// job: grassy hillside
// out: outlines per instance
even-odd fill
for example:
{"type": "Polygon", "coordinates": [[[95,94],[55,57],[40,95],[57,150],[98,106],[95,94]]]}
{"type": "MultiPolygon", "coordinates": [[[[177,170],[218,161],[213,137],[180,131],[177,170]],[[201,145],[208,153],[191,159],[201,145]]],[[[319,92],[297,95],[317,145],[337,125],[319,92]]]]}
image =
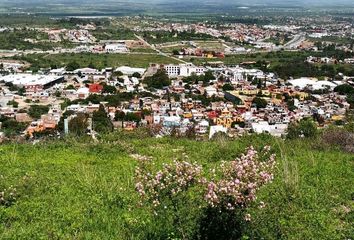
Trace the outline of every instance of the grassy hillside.
{"type": "MultiPolygon", "coordinates": [[[[208,169],[222,160],[233,160],[242,153],[247,146],[252,145],[258,148],[269,143],[277,154],[278,164],[275,181],[261,190],[258,199],[267,203],[265,208],[252,207],[249,211],[252,215],[252,221],[247,224],[243,234],[245,238],[280,239],[346,239],[353,238],[353,202],[354,156],[336,149],[324,148],[308,141],[296,141],[286,142],[266,136],[252,136],[232,141],[224,140],[200,142],[190,140],[166,138],[158,139],[117,133],[106,137],[104,142],[93,143],[72,139],[34,144],[10,144],[0,145],[0,190],[12,185],[17,187],[18,198],[11,206],[0,206],[0,239],[180,239],[174,224],[167,218],[152,215],[148,208],[138,206],[138,197],[134,189],[134,169],[137,163],[136,156],[151,156],[157,167],[164,162],[169,162],[186,154],[190,160],[202,164],[204,169],[208,169]]],[[[191,237],[198,231],[198,225],[190,225],[191,237]]],[[[191,209],[186,202],[186,209],[191,209]]],[[[196,214],[191,211],[186,215],[196,214]]]]}

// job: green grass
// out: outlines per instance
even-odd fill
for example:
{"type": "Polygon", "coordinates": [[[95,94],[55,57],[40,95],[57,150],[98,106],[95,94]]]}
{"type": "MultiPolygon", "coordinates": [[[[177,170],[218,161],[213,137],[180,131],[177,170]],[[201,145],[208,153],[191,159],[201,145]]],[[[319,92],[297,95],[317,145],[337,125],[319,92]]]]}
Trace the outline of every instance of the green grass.
{"type": "Polygon", "coordinates": [[[20,60],[25,60],[32,64],[32,68],[47,68],[52,65],[61,66],[65,66],[69,63],[75,61],[82,67],[86,67],[92,63],[96,68],[115,67],[125,65],[133,67],[148,67],[150,63],[159,63],[161,64],[178,63],[177,60],[172,59],[167,57],[156,54],[97,54],[84,53],[80,54],[55,54],[43,56],[44,55],[28,55],[23,57],[19,57],[20,60]]]}
{"type": "Polygon", "coordinates": [[[258,148],[266,144],[271,144],[278,156],[278,166],[275,181],[260,191],[259,200],[266,202],[267,207],[263,209],[251,207],[253,221],[247,226],[245,234],[251,238],[276,239],[344,239],[353,238],[353,229],[350,224],[353,220],[353,185],[354,173],[353,168],[354,156],[335,149],[316,149],[307,141],[298,141],[286,142],[266,136],[254,136],[242,138],[235,141],[211,141],[199,142],[190,140],[165,138],[161,139],[146,138],[123,133],[107,136],[105,142],[93,143],[71,139],[35,144],[4,144],[0,146],[0,188],[20,184],[18,201],[10,207],[0,207],[0,239],[157,239],[169,233],[175,233],[173,224],[165,225],[161,218],[154,218],[146,207],[138,207],[133,178],[136,161],[130,154],[137,154],[153,157],[156,167],[186,153],[191,160],[202,164],[204,169],[208,169],[222,160],[232,160],[245,150],[251,144],[258,148]],[[22,177],[29,174],[30,179],[23,183],[22,177]],[[351,212],[345,213],[346,207],[351,212]]]}
{"type": "Polygon", "coordinates": [[[131,48],[130,51],[134,53],[156,53],[156,51],[154,49],[150,48],[131,48]]]}

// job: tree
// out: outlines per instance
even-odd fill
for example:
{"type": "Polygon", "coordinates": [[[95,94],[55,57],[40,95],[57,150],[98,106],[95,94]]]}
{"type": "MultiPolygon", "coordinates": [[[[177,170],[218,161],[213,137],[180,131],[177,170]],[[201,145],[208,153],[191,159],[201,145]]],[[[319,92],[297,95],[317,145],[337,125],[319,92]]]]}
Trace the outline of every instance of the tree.
{"type": "Polygon", "coordinates": [[[209,82],[210,80],[214,80],[215,78],[212,71],[208,70],[210,71],[205,72],[204,74],[203,81],[205,82],[209,82]]]}
{"type": "Polygon", "coordinates": [[[117,71],[113,73],[113,76],[118,77],[125,75],[120,71],[117,71]]]}
{"type": "Polygon", "coordinates": [[[116,87],[109,85],[104,85],[103,88],[102,92],[104,93],[111,94],[115,94],[117,91],[116,87]]]}
{"type": "Polygon", "coordinates": [[[256,105],[257,109],[265,108],[267,105],[267,101],[264,99],[260,97],[255,97],[252,102],[252,103],[256,105]]]}
{"type": "Polygon", "coordinates": [[[25,130],[27,125],[28,124],[22,123],[20,123],[13,119],[5,116],[0,116],[0,121],[2,124],[2,130],[5,134],[7,136],[14,136],[19,134],[25,130]]]}
{"type": "Polygon", "coordinates": [[[87,115],[82,113],[78,113],[76,117],[75,117],[69,121],[69,132],[77,136],[81,136],[85,134],[87,130],[88,126],[88,117],[87,115]]]}
{"type": "Polygon", "coordinates": [[[173,55],[179,55],[179,51],[176,49],[175,49],[171,52],[173,52],[173,55]]]}
{"type": "Polygon", "coordinates": [[[42,115],[48,113],[49,109],[49,106],[37,105],[31,105],[28,111],[28,113],[32,118],[37,119],[41,118],[42,115]]]}
{"type": "Polygon", "coordinates": [[[96,69],[96,66],[92,63],[94,62],[90,62],[88,66],[88,68],[95,69],[96,69]]]}
{"type": "Polygon", "coordinates": [[[288,110],[290,111],[294,111],[296,108],[294,104],[294,100],[293,99],[289,99],[287,102],[288,110]]]}
{"type": "Polygon", "coordinates": [[[224,84],[222,88],[223,91],[230,91],[234,90],[234,87],[230,84],[224,84]]]}
{"type": "Polygon", "coordinates": [[[290,139],[294,139],[302,137],[308,138],[312,138],[316,136],[317,134],[317,129],[316,125],[312,119],[303,119],[298,123],[291,123],[288,128],[288,133],[287,138],[290,139]]]}
{"type": "Polygon", "coordinates": [[[80,64],[79,64],[75,61],[73,61],[67,64],[69,65],[66,66],[66,70],[69,71],[73,71],[80,68],[80,64]]]}
{"type": "Polygon", "coordinates": [[[171,79],[170,81],[169,77],[164,69],[160,69],[151,77],[145,78],[145,81],[149,88],[150,87],[158,89],[162,89],[162,88],[170,85],[171,83],[171,79]]]}
{"type": "Polygon", "coordinates": [[[19,87],[17,94],[21,96],[23,96],[26,91],[27,90],[23,87],[21,87],[20,89],[19,87]]]}
{"type": "Polygon", "coordinates": [[[340,85],[334,88],[334,91],[337,92],[342,95],[345,95],[354,93],[354,87],[350,86],[352,85],[346,84],[342,84],[344,85],[340,85]]]}
{"type": "Polygon", "coordinates": [[[125,116],[124,119],[126,121],[134,122],[139,123],[141,121],[141,117],[135,113],[128,112],[125,116]]]}
{"type": "Polygon", "coordinates": [[[122,111],[117,111],[115,114],[115,118],[113,118],[117,121],[121,121],[122,123],[122,128],[124,127],[125,113],[122,111]]]}
{"type": "Polygon", "coordinates": [[[67,90],[76,90],[74,86],[71,84],[69,85],[64,89],[67,90]]]}
{"type": "Polygon", "coordinates": [[[107,114],[103,105],[100,105],[99,110],[93,113],[93,115],[92,119],[94,126],[94,130],[100,133],[103,133],[108,132],[113,130],[113,125],[107,114]]]}
{"type": "Polygon", "coordinates": [[[141,74],[137,72],[136,72],[132,74],[132,77],[139,78],[141,78],[141,74]]]}
{"type": "Polygon", "coordinates": [[[8,105],[12,105],[12,107],[17,108],[18,108],[19,103],[14,100],[10,101],[6,104],[8,105]]]}

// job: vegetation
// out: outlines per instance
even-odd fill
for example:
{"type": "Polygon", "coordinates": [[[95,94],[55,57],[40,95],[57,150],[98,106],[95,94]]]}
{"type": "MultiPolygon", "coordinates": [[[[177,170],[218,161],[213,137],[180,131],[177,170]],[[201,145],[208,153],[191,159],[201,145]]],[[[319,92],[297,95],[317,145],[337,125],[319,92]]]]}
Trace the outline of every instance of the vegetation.
{"type": "Polygon", "coordinates": [[[184,41],[203,40],[211,40],[215,38],[211,36],[211,35],[186,31],[180,32],[174,31],[168,32],[170,31],[161,31],[157,32],[153,32],[155,33],[148,32],[144,32],[143,35],[144,39],[151,44],[156,44],[168,42],[184,41]]]}
{"type": "Polygon", "coordinates": [[[304,119],[297,123],[292,123],[289,125],[287,138],[290,139],[296,139],[301,137],[308,138],[314,138],[317,134],[317,127],[315,123],[312,119],[304,119]]]}
{"type": "Polygon", "coordinates": [[[255,97],[252,102],[252,104],[253,104],[258,108],[256,109],[266,108],[267,104],[267,101],[263,98],[259,97],[255,97]]]}
{"type": "Polygon", "coordinates": [[[37,105],[31,105],[28,111],[29,116],[30,116],[35,119],[40,119],[42,115],[48,113],[49,109],[49,106],[37,105]]]}
{"type": "Polygon", "coordinates": [[[7,137],[19,135],[26,129],[27,125],[26,123],[21,123],[16,121],[15,119],[6,117],[7,116],[0,116],[1,130],[2,131],[5,133],[5,136],[9,136],[7,137]]]}
{"type": "Polygon", "coordinates": [[[97,132],[102,133],[109,132],[113,130],[113,125],[107,114],[103,105],[100,105],[99,110],[93,113],[92,122],[93,120],[93,129],[97,132]]]}
{"type": "Polygon", "coordinates": [[[150,87],[158,89],[161,89],[170,85],[171,83],[171,81],[165,70],[161,69],[159,69],[154,75],[150,77],[146,77],[144,80],[145,83],[150,87]]]}
{"type": "MultiPolygon", "coordinates": [[[[16,199],[6,206],[0,206],[0,221],[0,233],[3,238],[30,238],[34,239],[45,238],[138,239],[154,239],[183,238],[179,226],[183,227],[186,240],[202,238],[206,232],[210,225],[215,224],[220,227],[235,226],[233,230],[245,239],[347,239],[352,237],[352,215],[353,211],[351,182],[354,177],[351,167],[353,163],[353,156],[331,146],[323,148],[312,140],[282,140],[263,135],[244,137],[234,141],[225,139],[212,141],[198,142],[185,139],[151,138],[141,130],[133,133],[118,132],[103,136],[99,143],[92,143],[87,139],[78,139],[70,138],[59,141],[49,141],[37,144],[4,144],[0,146],[0,158],[1,174],[0,189],[8,189],[11,185],[17,189],[16,199]],[[163,163],[172,164],[174,159],[185,159],[200,165],[205,169],[212,169],[223,161],[230,162],[240,155],[251,144],[258,150],[269,144],[277,156],[277,167],[274,173],[275,178],[273,182],[259,190],[256,203],[250,205],[245,214],[250,214],[250,221],[242,222],[242,226],[234,225],[236,217],[217,214],[211,210],[205,212],[200,209],[197,201],[187,201],[177,212],[171,208],[163,209],[156,215],[149,205],[140,206],[138,194],[135,190],[134,171],[140,160],[152,161],[152,171],[159,171],[163,163]],[[173,221],[173,216],[170,211],[176,212],[184,220],[178,224],[173,221]],[[210,216],[215,216],[212,222],[210,216]]],[[[189,197],[198,196],[192,191],[189,197]]]]}
{"type": "Polygon", "coordinates": [[[127,65],[133,67],[148,67],[150,63],[166,64],[173,63],[178,63],[178,61],[164,56],[159,55],[145,54],[141,55],[137,54],[102,54],[82,53],[80,54],[54,54],[45,56],[40,54],[36,54],[16,57],[15,59],[22,60],[26,61],[32,64],[31,69],[50,68],[51,66],[62,67],[66,66],[70,63],[77,63],[75,67],[79,67],[81,68],[86,67],[92,64],[99,69],[110,67],[115,67],[127,65]]]}
{"type": "Polygon", "coordinates": [[[128,29],[115,29],[117,28],[112,29],[112,28],[105,29],[99,28],[101,29],[97,29],[92,32],[93,36],[98,40],[129,40],[134,39],[136,38],[133,31],[132,31],[128,29]]]}

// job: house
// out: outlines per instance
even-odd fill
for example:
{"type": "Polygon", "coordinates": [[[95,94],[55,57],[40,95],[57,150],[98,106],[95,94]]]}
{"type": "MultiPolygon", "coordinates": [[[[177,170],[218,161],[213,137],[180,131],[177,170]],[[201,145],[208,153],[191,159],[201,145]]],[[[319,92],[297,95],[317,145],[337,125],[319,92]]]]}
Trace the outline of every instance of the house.
{"type": "Polygon", "coordinates": [[[89,93],[101,93],[103,89],[103,86],[100,84],[90,84],[89,87],[89,93]]]}
{"type": "Polygon", "coordinates": [[[76,93],[78,98],[81,99],[85,99],[89,96],[90,92],[89,88],[83,87],[81,88],[79,88],[76,93]]]}
{"type": "Polygon", "coordinates": [[[208,98],[209,97],[216,96],[218,93],[217,89],[213,86],[208,86],[204,88],[204,90],[208,98]]]}

